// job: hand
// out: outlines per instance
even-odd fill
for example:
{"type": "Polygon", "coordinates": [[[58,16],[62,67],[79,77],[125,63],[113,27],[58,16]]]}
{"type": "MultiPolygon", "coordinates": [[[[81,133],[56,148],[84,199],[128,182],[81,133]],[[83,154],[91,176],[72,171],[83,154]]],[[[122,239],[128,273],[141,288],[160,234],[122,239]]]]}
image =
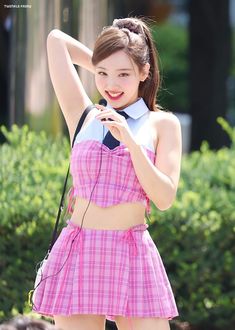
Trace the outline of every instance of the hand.
{"type": "Polygon", "coordinates": [[[125,118],[116,111],[112,109],[108,109],[105,107],[101,105],[97,104],[95,104],[96,108],[100,110],[101,111],[97,116],[96,114],[95,118],[101,121],[103,125],[109,129],[111,133],[116,139],[124,144],[128,147],[128,145],[133,144],[134,140],[134,138],[125,118]]]}

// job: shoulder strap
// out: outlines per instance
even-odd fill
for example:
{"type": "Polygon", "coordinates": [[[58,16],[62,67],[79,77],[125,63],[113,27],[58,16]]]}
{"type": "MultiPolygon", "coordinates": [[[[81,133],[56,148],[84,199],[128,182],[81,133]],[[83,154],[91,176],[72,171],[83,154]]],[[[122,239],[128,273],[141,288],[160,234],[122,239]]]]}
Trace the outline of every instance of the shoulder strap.
{"type": "Polygon", "coordinates": [[[91,110],[96,107],[95,106],[95,105],[92,104],[90,105],[86,108],[82,114],[82,115],[78,123],[73,139],[72,143],[72,147],[73,147],[75,140],[76,137],[82,126],[85,119],[87,115],[90,111],[91,110]]]}
{"type": "MultiPolygon", "coordinates": [[[[70,169],[70,164],[67,171],[67,174],[65,180],[59,207],[55,224],[53,232],[51,241],[49,247],[48,253],[50,252],[57,238],[57,234],[60,217],[62,211],[64,207],[64,197],[66,189],[67,183],[68,178],[70,169]]],[[[95,105],[91,104],[85,109],[78,123],[73,139],[72,143],[72,147],[73,147],[75,140],[76,137],[82,126],[85,119],[87,115],[90,111],[91,109],[95,108],[95,105]]]]}

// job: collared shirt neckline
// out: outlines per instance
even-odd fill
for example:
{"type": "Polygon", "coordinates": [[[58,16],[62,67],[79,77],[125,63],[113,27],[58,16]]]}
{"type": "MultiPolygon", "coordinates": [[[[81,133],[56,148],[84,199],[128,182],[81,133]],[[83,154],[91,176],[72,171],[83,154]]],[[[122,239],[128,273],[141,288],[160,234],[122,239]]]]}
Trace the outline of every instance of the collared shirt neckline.
{"type": "MultiPolygon", "coordinates": [[[[132,104],[121,110],[116,111],[118,112],[122,112],[123,111],[128,114],[131,118],[136,119],[140,118],[142,116],[149,111],[150,111],[145,102],[143,99],[144,98],[139,98],[137,101],[132,104]]],[[[113,108],[108,104],[107,104],[107,108],[113,108]]]]}

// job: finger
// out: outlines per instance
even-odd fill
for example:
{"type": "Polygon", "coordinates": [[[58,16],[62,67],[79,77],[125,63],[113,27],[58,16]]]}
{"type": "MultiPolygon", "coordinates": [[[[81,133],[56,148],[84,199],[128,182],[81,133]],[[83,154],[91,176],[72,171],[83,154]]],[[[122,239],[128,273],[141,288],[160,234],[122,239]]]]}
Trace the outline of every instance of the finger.
{"type": "Polygon", "coordinates": [[[118,115],[118,114],[111,112],[113,111],[106,110],[108,111],[103,111],[95,116],[97,120],[98,119],[104,119],[102,118],[108,119],[110,118],[116,121],[122,122],[123,118],[123,117],[118,115]]]}
{"type": "Polygon", "coordinates": [[[110,114],[102,114],[104,113],[100,114],[94,117],[98,120],[104,121],[105,119],[105,121],[108,120],[113,120],[111,121],[117,120],[115,117],[110,114]]]}
{"type": "Polygon", "coordinates": [[[105,121],[103,120],[108,120],[111,116],[109,109],[108,111],[106,110],[104,110],[99,113],[95,115],[95,118],[98,120],[105,121]]]}
{"type": "Polygon", "coordinates": [[[119,128],[123,128],[123,126],[124,128],[123,123],[112,121],[107,120],[104,122],[104,126],[106,126],[108,128],[115,127],[119,128]]]}
{"type": "MultiPolygon", "coordinates": [[[[115,114],[115,112],[113,110],[105,108],[102,108],[102,113],[103,114],[115,114]]],[[[101,114],[100,112],[99,114],[96,115],[98,115],[101,114]]]]}
{"type": "Polygon", "coordinates": [[[101,110],[105,110],[107,108],[104,106],[99,104],[95,104],[95,106],[96,108],[101,110]]]}

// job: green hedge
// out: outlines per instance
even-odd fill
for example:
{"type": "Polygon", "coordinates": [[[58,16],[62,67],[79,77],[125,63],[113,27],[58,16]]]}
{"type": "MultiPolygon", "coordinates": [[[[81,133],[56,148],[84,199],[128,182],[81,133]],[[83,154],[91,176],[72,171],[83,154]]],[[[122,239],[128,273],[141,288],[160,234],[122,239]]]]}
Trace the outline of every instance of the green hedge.
{"type": "Polygon", "coordinates": [[[189,113],[189,94],[188,90],[189,82],[189,77],[188,73],[189,69],[188,52],[188,32],[186,28],[182,26],[172,24],[172,22],[157,26],[153,26],[153,36],[159,55],[159,59],[160,73],[162,82],[158,97],[158,103],[167,109],[170,109],[175,112],[189,113]]]}
{"type": "Polygon", "coordinates": [[[69,153],[69,143],[66,138],[58,135],[54,140],[46,136],[45,132],[37,133],[29,131],[29,129],[26,125],[20,128],[13,124],[11,131],[7,131],[5,127],[1,127],[1,130],[6,137],[9,143],[5,143],[0,147],[1,163],[0,216],[0,233],[1,237],[0,244],[0,317],[2,319],[9,317],[16,311],[22,312],[26,307],[27,293],[32,287],[35,274],[35,267],[38,261],[42,259],[47,250],[50,239],[53,226],[57,213],[65,176],[67,170],[69,153]]]}
{"type": "MultiPolygon", "coordinates": [[[[232,142],[231,148],[224,148],[215,152],[210,149],[205,141],[199,151],[183,156],[180,182],[176,200],[169,210],[162,212],[153,207],[149,229],[162,257],[174,290],[180,313],[180,320],[189,322],[196,329],[205,329],[232,330],[235,326],[235,262],[234,258],[235,244],[235,129],[231,129],[224,120],[220,119],[220,123],[230,134],[232,142]]],[[[27,302],[27,293],[32,286],[35,274],[34,270],[36,263],[40,260],[47,249],[68,164],[69,150],[69,143],[67,138],[60,136],[53,140],[47,137],[44,132],[38,133],[29,131],[27,126],[20,128],[13,126],[12,131],[8,131],[3,126],[2,131],[9,142],[0,146],[2,167],[0,198],[0,236],[0,318],[3,319],[17,312],[28,312],[27,302]]]]}
{"type": "Polygon", "coordinates": [[[165,264],[175,292],[180,312],[180,320],[189,322],[197,329],[225,329],[230,330],[235,329],[235,207],[235,129],[232,130],[221,117],[219,121],[230,136],[233,142],[230,148],[223,148],[215,152],[209,149],[207,142],[203,143],[200,150],[184,156],[182,160],[182,172],[176,199],[173,206],[164,212],[154,209],[153,216],[154,222],[151,226],[151,232],[165,264]]]}

